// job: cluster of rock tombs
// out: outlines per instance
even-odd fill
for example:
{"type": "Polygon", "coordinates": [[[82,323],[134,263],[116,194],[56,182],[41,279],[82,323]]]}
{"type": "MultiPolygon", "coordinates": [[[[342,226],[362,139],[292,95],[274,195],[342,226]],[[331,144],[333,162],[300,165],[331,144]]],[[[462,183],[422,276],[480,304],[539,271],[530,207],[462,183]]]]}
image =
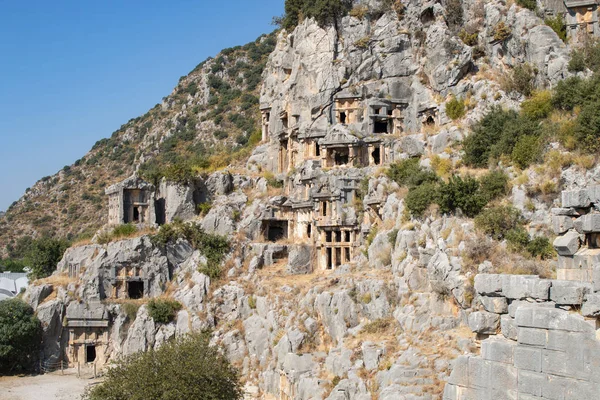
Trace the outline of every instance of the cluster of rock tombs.
{"type": "MultiPolygon", "coordinates": [[[[538,71],[536,84],[550,87],[567,77],[568,48],[535,13],[501,1],[464,1],[466,19],[480,19],[483,61],[449,29],[444,2],[406,1],[404,19],[389,11],[372,21],[348,16],[336,27],[322,27],[310,19],[290,32],[282,31],[265,70],[257,115],[261,116],[262,139],[241,170],[228,168],[179,183],[164,179],[148,183],[138,173],[105,189],[107,206],[106,224],[95,237],[127,223],[138,227],[139,236],[102,244],[96,242],[68,249],[54,274],[69,278],[64,288],[41,282],[30,287],[25,295],[44,323],[43,360],[66,360],[70,366],[93,365],[101,369],[117,357],[156,348],[171,338],[206,328],[262,399],[370,399],[376,391],[380,399],[544,399],[589,398],[600,391],[600,363],[590,355],[600,354],[596,335],[600,313],[600,188],[589,175],[566,180],[562,197],[551,202],[532,201],[537,210],[527,211],[524,185],[516,185],[507,199],[531,219],[533,235],[553,229],[557,279],[543,279],[535,276],[491,274],[487,260],[472,272],[465,272],[467,243],[477,239],[472,220],[460,215],[429,215],[420,219],[407,216],[402,189],[384,173],[391,164],[417,157],[421,168],[432,169],[433,159],[459,164],[461,142],[468,133],[467,124],[479,120],[492,106],[518,108],[520,101],[504,92],[494,77],[525,61],[538,71]],[[204,232],[228,238],[233,247],[219,267],[224,270],[220,282],[212,280],[198,268],[209,264],[208,257],[184,239],[158,245],[151,237],[165,225],[183,223],[195,224],[204,232]],[[182,306],[171,323],[157,323],[148,315],[147,300],[173,298],[182,306]],[[462,122],[451,120],[445,110],[450,99],[475,98],[462,122]],[[399,327],[380,336],[362,333],[372,322],[399,327]],[[492,30],[501,22],[515,27],[510,36],[498,42],[492,30]],[[125,312],[126,304],[138,305],[132,316],[125,312]],[[431,352],[431,342],[438,341],[443,348],[431,352]],[[484,9],[484,17],[476,17],[476,6],[484,9]],[[573,339],[580,342],[571,346],[559,342],[573,339]],[[427,32],[424,40],[411,32],[427,32]]],[[[575,44],[582,34],[599,35],[596,1],[538,1],[546,16],[563,14],[570,40],[575,44]]]]}

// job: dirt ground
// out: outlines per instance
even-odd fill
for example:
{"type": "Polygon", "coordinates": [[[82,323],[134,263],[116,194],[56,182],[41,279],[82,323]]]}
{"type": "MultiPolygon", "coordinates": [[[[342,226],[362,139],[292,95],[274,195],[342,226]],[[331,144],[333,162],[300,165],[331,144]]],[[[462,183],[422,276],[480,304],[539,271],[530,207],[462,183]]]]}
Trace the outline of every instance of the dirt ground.
{"type": "Polygon", "coordinates": [[[98,380],[84,379],[77,378],[76,372],[66,371],[64,375],[57,373],[36,376],[14,377],[0,377],[0,400],[80,400],[83,393],[87,386],[98,382],[98,380]]]}

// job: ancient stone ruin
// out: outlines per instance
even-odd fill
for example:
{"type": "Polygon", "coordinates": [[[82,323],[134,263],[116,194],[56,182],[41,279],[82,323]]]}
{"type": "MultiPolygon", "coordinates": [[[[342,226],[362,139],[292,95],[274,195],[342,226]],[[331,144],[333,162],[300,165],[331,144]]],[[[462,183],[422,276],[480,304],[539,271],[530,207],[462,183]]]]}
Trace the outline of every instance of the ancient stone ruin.
{"type": "Polygon", "coordinates": [[[501,398],[514,399],[595,399],[600,391],[600,344],[597,339],[596,331],[600,326],[600,279],[596,240],[600,227],[594,223],[600,215],[596,209],[600,199],[597,194],[600,186],[591,186],[585,189],[562,192],[562,208],[553,209],[553,227],[558,236],[554,243],[558,256],[557,280],[541,279],[537,276],[480,274],[474,277],[480,310],[469,315],[469,325],[482,341],[481,356],[463,356],[457,359],[444,394],[444,400],[501,398]]]}

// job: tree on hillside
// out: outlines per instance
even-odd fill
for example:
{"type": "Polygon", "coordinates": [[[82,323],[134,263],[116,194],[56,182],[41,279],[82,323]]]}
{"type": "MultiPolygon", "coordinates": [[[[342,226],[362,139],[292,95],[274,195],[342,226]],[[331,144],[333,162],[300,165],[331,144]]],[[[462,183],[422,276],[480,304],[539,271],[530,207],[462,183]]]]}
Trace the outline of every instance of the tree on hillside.
{"type": "Polygon", "coordinates": [[[107,373],[107,378],[102,384],[91,389],[83,396],[88,400],[143,400],[152,399],[171,400],[186,399],[209,400],[236,400],[244,397],[237,370],[231,366],[226,357],[219,352],[218,348],[209,346],[209,336],[204,334],[197,334],[174,340],[164,344],[159,349],[133,355],[118,361],[107,373]]]}
{"type": "Polygon", "coordinates": [[[41,342],[42,330],[41,323],[35,315],[32,308],[20,299],[13,299],[0,301],[0,373],[12,373],[34,371],[41,342]]]}
{"type": "Polygon", "coordinates": [[[285,14],[282,20],[282,27],[289,31],[293,29],[301,22],[303,18],[314,18],[321,26],[325,26],[335,24],[337,20],[348,14],[353,5],[353,0],[286,0],[285,5],[285,14]]]}
{"type": "Polygon", "coordinates": [[[31,277],[37,279],[46,277],[52,274],[56,269],[58,263],[62,258],[64,253],[71,244],[66,240],[46,237],[40,239],[34,240],[31,244],[26,254],[25,259],[26,263],[31,267],[31,277]]]}

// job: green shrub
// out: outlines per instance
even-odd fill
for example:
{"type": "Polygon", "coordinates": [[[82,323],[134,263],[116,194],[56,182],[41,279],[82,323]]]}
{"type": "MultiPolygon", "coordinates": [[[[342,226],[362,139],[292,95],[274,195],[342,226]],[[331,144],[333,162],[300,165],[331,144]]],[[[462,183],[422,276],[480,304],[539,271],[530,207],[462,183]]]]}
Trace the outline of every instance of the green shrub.
{"type": "Polygon", "coordinates": [[[465,29],[462,29],[459,33],[458,35],[461,40],[467,45],[472,47],[478,44],[478,32],[474,32],[470,33],[465,29]]]}
{"type": "Polygon", "coordinates": [[[455,97],[451,97],[453,98],[446,103],[446,115],[453,120],[461,119],[465,114],[465,105],[463,99],[458,99],[455,97]]]}
{"type": "Polygon", "coordinates": [[[123,239],[128,238],[135,234],[138,230],[136,226],[130,223],[117,226],[111,231],[103,233],[99,235],[97,240],[99,244],[106,244],[123,239]]]}
{"type": "Polygon", "coordinates": [[[524,101],[521,105],[521,112],[527,117],[534,120],[540,120],[546,118],[551,114],[553,110],[552,97],[552,93],[546,90],[544,91],[536,92],[531,98],[524,101]]]}
{"type": "Polygon", "coordinates": [[[219,399],[242,400],[244,393],[237,370],[233,368],[222,351],[218,347],[210,345],[210,337],[206,334],[194,334],[165,342],[159,349],[153,349],[116,360],[105,372],[105,378],[102,383],[92,386],[86,390],[83,398],[87,400],[193,399],[219,399]]]}
{"type": "Polygon", "coordinates": [[[278,179],[270,172],[265,172],[263,176],[266,180],[267,181],[267,185],[274,188],[283,188],[283,181],[282,181],[278,179]]]}
{"type": "Polygon", "coordinates": [[[349,13],[353,7],[353,0],[285,0],[285,14],[281,21],[282,27],[289,31],[295,28],[301,22],[303,18],[314,18],[322,26],[330,25],[349,13]]]}
{"type": "Polygon", "coordinates": [[[500,170],[492,170],[483,176],[479,179],[480,185],[481,193],[486,200],[488,202],[500,197],[507,195],[509,191],[509,177],[505,173],[500,170]]]}
{"type": "Polygon", "coordinates": [[[583,105],[581,111],[577,117],[574,133],[575,138],[579,147],[583,149],[584,151],[592,153],[597,152],[600,148],[600,99],[583,105]]]}
{"type": "Polygon", "coordinates": [[[464,15],[462,1],[460,0],[445,0],[445,7],[446,11],[445,15],[447,23],[451,30],[455,32],[464,25],[464,15]]]}
{"type": "Polygon", "coordinates": [[[505,111],[498,107],[495,107],[478,122],[473,125],[471,134],[463,141],[463,146],[464,154],[463,161],[468,165],[476,167],[486,167],[493,160],[498,160],[502,155],[511,156],[514,148],[521,137],[526,136],[538,136],[542,133],[539,122],[527,117],[528,116],[518,114],[512,110],[505,111]]]}
{"type": "Polygon", "coordinates": [[[526,250],[526,248],[530,241],[529,234],[522,226],[518,226],[508,231],[505,236],[507,242],[510,250],[517,252],[522,252],[526,250]]]}
{"type": "Polygon", "coordinates": [[[537,4],[536,0],[516,0],[517,4],[521,6],[530,10],[535,10],[537,6],[537,4]]]}
{"type": "Polygon", "coordinates": [[[522,169],[526,168],[533,163],[539,160],[541,155],[541,147],[539,138],[534,136],[521,136],[514,147],[511,156],[512,161],[520,168],[522,169]]]}
{"type": "Polygon", "coordinates": [[[501,240],[504,239],[508,232],[521,226],[522,220],[520,211],[510,206],[495,206],[483,210],[475,219],[475,227],[497,240],[501,240]]]}
{"type": "Polygon", "coordinates": [[[554,258],[556,253],[554,248],[549,239],[546,237],[539,236],[530,241],[526,246],[527,252],[533,257],[537,257],[543,259],[550,259],[554,258]]]}
{"type": "Polygon", "coordinates": [[[70,242],[64,239],[59,239],[47,237],[44,237],[39,239],[32,241],[25,255],[25,263],[28,264],[31,269],[30,278],[37,279],[44,278],[51,275],[56,269],[57,264],[62,259],[64,252],[70,247],[70,242]]]}
{"type": "Polygon", "coordinates": [[[530,96],[535,87],[534,83],[537,70],[529,64],[520,64],[515,66],[511,74],[505,77],[502,87],[507,93],[514,92],[519,93],[525,96],[530,96]]]}
{"type": "Polygon", "coordinates": [[[419,158],[408,158],[392,164],[386,172],[387,176],[401,186],[409,187],[410,188],[419,186],[426,183],[433,183],[438,181],[439,179],[433,172],[425,169],[419,165],[419,158]]]}
{"type": "Polygon", "coordinates": [[[197,211],[199,214],[204,216],[208,214],[212,207],[212,204],[207,202],[204,202],[197,205],[197,211]]]}
{"type": "Polygon", "coordinates": [[[5,374],[12,374],[26,372],[33,372],[35,369],[42,339],[42,327],[32,308],[20,299],[15,298],[0,301],[0,373],[5,374]]]}
{"type": "Polygon", "coordinates": [[[574,49],[570,54],[571,58],[568,64],[568,72],[583,72],[586,68],[586,64],[585,55],[583,51],[578,49],[574,49]]]}
{"type": "Polygon", "coordinates": [[[147,304],[149,316],[157,323],[165,324],[171,322],[175,319],[177,312],[183,307],[180,303],[176,301],[164,299],[153,299],[147,304]]]}
{"type": "Polygon", "coordinates": [[[502,21],[501,20],[494,28],[493,34],[494,40],[499,41],[503,41],[509,38],[512,33],[510,28],[502,21]]]}
{"type": "Polygon", "coordinates": [[[549,17],[544,20],[545,24],[551,28],[558,36],[563,42],[567,42],[567,35],[565,22],[561,14],[559,14],[554,17],[549,17]]]}
{"type": "Polygon", "coordinates": [[[399,230],[398,229],[394,229],[388,233],[388,239],[391,245],[394,246],[395,246],[396,241],[399,230]]]}
{"type": "Polygon", "coordinates": [[[219,235],[206,233],[199,224],[191,223],[183,223],[180,219],[170,224],[163,225],[156,234],[151,237],[152,242],[156,245],[163,246],[169,243],[173,243],[180,239],[185,239],[191,244],[193,248],[200,251],[207,259],[207,267],[214,273],[217,269],[230,249],[230,242],[224,237],[219,235]]]}
{"type": "Polygon", "coordinates": [[[411,189],[406,196],[405,203],[407,209],[413,216],[417,217],[422,216],[426,209],[437,200],[437,184],[428,182],[430,183],[424,183],[411,189]]]}
{"type": "Polygon", "coordinates": [[[457,175],[453,175],[447,183],[442,182],[438,189],[437,201],[440,208],[440,212],[446,214],[456,212],[459,208],[467,217],[475,217],[483,208],[487,204],[487,200],[481,192],[479,181],[471,176],[467,176],[463,178],[457,175]]]}

